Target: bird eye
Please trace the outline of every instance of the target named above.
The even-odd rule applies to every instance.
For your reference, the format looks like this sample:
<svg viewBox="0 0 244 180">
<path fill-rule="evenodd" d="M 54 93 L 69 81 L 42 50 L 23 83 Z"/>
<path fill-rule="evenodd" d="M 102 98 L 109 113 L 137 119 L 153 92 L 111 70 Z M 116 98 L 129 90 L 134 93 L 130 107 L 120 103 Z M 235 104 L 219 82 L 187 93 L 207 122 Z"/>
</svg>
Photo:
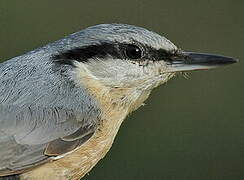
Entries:
<svg viewBox="0 0 244 180">
<path fill-rule="evenodd" d="M 139 46 L 133 45 L 127 45 L 126 49 L 125 50 L 125 55 L 130 59 L 138 59 L 142 58 L 142 52 L 141 48 L 137 47 Z"/>
</svg>

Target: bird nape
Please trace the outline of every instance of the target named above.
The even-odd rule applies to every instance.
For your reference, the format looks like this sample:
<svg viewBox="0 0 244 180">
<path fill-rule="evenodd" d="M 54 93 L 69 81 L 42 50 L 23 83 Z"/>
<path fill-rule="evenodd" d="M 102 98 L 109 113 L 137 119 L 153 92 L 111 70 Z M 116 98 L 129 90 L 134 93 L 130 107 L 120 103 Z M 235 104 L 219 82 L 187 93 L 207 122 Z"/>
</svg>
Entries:
<svg viewBox="0 0 244 180">
<path fill-rule="evenodd" d="M 4 62 L 0 66 L 0 174 L 3 178 L 38 179 L 78 179 L 82 177 L 94 167 L 99 160 L 105 156 L 112 144 L 121 124 L 128 114 L 140 107 L 148 97 L 152 89 L 166 82 L 178 72 L 182 72 L 196 70 L 209 69 L 237 62 L 234 58 L 216 55 L 182 51 L 166 38 L 144 28 L 122 24 L 102 24 L 93 26 L 32 51 Z"/>
</svg>

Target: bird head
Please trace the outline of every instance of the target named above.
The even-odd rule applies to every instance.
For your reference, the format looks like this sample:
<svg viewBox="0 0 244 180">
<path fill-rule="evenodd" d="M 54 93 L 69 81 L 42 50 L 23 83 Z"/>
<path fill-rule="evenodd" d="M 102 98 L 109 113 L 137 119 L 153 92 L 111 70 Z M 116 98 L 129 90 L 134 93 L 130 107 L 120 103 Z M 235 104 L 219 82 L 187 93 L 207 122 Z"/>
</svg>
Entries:
<svg viewBox="0 0 244 180">
<path fill-rule="evenodd" d="M 146 29 L 130 25 L 120 24 L 103 24 L 101 25 L 93 26 L 72 35 L 62 40 L 58 44 L 62 45 L 63 48 L 66 43 L 66 49 L 62 49 L 60 53 L 54 56 L 55 61 L 60 64 L 73 66 L 77 71 L 79 75 L 85 76 L 97 81 L 104 87 L 111 89 L 121 88 L 126 89 L 133 89 L 141 92 L 150 91 L 157 86 L 165 82 L 175 75 L 178 72 L 197 70 L 209 69 L 236 62 L 233 58 L 209 54 L 186 52 L 178 48 L 170 41 L 164 37 Z"/>
</svg>

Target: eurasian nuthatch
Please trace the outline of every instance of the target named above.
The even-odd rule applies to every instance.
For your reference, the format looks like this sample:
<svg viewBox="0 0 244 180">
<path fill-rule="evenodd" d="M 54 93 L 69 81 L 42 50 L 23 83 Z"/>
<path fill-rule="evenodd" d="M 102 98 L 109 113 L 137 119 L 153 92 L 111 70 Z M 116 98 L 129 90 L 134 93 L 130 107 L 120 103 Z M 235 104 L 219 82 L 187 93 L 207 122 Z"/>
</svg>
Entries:
<svg viewBox="0 0 244 180">
<path fill-rule="evenodd" d="M 237 62 L 234 58 L 209 54 L 186 52 L 178 48 L 166 38 L 143 28 L 130 25 L 118 24 L 103 24 L 88 28 L 50 44 L 4 62 L 0 64 L 0 176 L 9 176 L 22 179 L 79 179 L 92 169 L 99 160 L 105 156 L 112 144 L 121 124 L 128 114 L 140 107 L 148 97 L 152 89 L 167 81 L 179 72 L 214 68 L 220 66 Z"/>
</svg>

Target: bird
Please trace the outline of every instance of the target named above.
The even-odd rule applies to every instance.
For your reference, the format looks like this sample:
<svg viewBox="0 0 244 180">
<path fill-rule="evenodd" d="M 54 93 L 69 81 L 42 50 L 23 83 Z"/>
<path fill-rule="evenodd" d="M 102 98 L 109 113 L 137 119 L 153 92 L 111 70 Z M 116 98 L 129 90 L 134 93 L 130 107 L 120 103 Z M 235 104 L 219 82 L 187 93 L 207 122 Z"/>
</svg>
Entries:
<svg viewBox="0 0 244 180">
<path fill-rule="evenodd" d="M 236 63 L 237 59 L 225 56 L 205 53 L 188 52 L 179 48 L 166 38 L 150 30 L 132 25 L 112 23 L 114 24 L 101 24 L 92 26 L 14 58 L 5 61 L 0 64 L 0 175 L 2 179 L 54 179 L 79 179 L 86 175 L 106 154 L 111 147 L 122 123 L 128 115 L 140 107 L 149 96 L 152 90 L 170 79 L 179 73 L 197 70 L 205 70 Z"/>
</svg>

